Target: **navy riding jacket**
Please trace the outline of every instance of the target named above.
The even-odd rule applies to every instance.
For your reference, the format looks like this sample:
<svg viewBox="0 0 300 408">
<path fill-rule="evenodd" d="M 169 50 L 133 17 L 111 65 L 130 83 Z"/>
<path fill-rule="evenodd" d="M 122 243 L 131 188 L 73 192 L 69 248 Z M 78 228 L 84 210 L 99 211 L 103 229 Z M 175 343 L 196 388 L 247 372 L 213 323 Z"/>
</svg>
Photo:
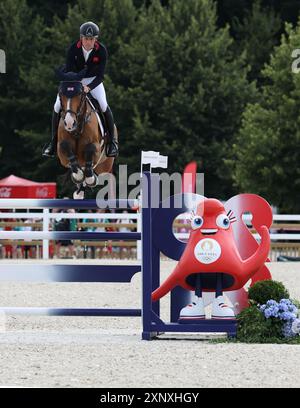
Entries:
<svg viewBox="0 0 300 408">
<path fill-rule="evenodd" d="M 66 72 L 74 72 L 78 73 L 85 68 L 87 68 L 87 72 L 84 78 L 97 77 L 88 85 L 91 90 L 95 88 L 103 82 L 104 78 L 105 69 L 107 58 L 107 51 L 104 45 L 96 41 L 93 49 L 89 56 L 88 60 L 86 62 L 83 54 L 82 45 L 82 41 L 77 41 L 71 45 L 67 52 Z"/>
</svg>

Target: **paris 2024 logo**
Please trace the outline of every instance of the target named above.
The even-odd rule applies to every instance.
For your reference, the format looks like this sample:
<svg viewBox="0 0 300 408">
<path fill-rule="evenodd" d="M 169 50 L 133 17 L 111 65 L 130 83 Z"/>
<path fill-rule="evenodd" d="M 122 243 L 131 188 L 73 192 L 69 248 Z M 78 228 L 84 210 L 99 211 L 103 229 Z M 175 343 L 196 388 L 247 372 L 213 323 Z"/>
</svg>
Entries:
<svg viewBox="0 0 300 408">
<path fill-rule="evenodd" d="M 200 240 L 195 248 L 194 253 L 195 256 L 198 261 L 204 264 L 209 264 L 213 263 L 219 259 L 221 255 L 221 248 L 219 244 L 216 240 L 208 238 Z"/>
</svg>

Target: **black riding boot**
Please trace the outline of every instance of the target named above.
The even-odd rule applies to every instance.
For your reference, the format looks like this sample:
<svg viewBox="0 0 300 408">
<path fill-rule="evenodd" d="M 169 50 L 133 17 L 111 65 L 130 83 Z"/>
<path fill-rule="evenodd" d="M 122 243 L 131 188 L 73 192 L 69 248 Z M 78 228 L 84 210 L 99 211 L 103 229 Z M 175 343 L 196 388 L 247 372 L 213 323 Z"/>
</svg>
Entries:
<svg viewBox="0 0 300 408">
<path fill-rule="evenodd" d="M 114 121 L 113 115 L 111 110 L 109 106 L 108 106 L 106 111 L 103 113 L 106 121 L 108 133 L 108 142 L 106 148 L 106 156 L 109 157 L 116 157 L 118 154 L 118 141 L 115 134 Z"/>
<path fill-rule="evenodd" d="M 52 116 L 52 138 L 49 144 L 44 147 L 43 151 L 42 156 L 51 158 L 55 157 L 57 149 L 57 130 L 59 122 L 60 114 L 53 111 Z"/>
</svg>

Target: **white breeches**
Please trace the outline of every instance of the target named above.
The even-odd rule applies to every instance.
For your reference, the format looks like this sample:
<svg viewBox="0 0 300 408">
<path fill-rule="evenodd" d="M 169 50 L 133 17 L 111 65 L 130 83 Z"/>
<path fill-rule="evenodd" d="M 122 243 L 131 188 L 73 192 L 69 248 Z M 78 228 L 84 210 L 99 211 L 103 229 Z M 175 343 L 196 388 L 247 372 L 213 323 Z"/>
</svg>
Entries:
<svg viewBox="0 0 300 408">
<path fill-rule="evenodd" d="M 90 92 L 93 97 L 98 101 L 101 108 L 102 112 L 105 112 L 107 110 L 108 104 L 107 102 L 105 89 L 103 83 L 99 85 Z M 59 113 L 61 109 L 61 105 L 59 95 L 57 95 L 56 101 L 54 105 L 54 109 L 56 113 Z M 83 85 L 87 85 L 87 86 L 93 81 L 95 77 L 90 77 L 92 78 L 85 78 L 81 81 Z"/>
</svg>

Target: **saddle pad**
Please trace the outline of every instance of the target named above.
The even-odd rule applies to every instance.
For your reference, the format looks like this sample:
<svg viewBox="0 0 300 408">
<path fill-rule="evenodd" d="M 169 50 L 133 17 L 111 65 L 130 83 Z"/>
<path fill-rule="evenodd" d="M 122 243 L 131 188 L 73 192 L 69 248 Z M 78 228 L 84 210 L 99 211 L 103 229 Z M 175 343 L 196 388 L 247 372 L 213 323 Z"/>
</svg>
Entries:
<svg viewBox="0 0 300 408">
<path fill-rule="evenodd" d="M 102 122 L 98 113 L 90 98 L 89 97 L 87 98 L 89 103 L 93 109 L 95 114 L 96 114 L 97 119 L 100 130 L 102 135 L 104 136 L 104 130 Z"/>
<path fill-rule="evenodd" d="M 95 111 L 95 112 L 98 122 L 99 127 L 102 135 L 104 135 L 104 130 L 101 120 L 97 111 Z"/>
</svg>

